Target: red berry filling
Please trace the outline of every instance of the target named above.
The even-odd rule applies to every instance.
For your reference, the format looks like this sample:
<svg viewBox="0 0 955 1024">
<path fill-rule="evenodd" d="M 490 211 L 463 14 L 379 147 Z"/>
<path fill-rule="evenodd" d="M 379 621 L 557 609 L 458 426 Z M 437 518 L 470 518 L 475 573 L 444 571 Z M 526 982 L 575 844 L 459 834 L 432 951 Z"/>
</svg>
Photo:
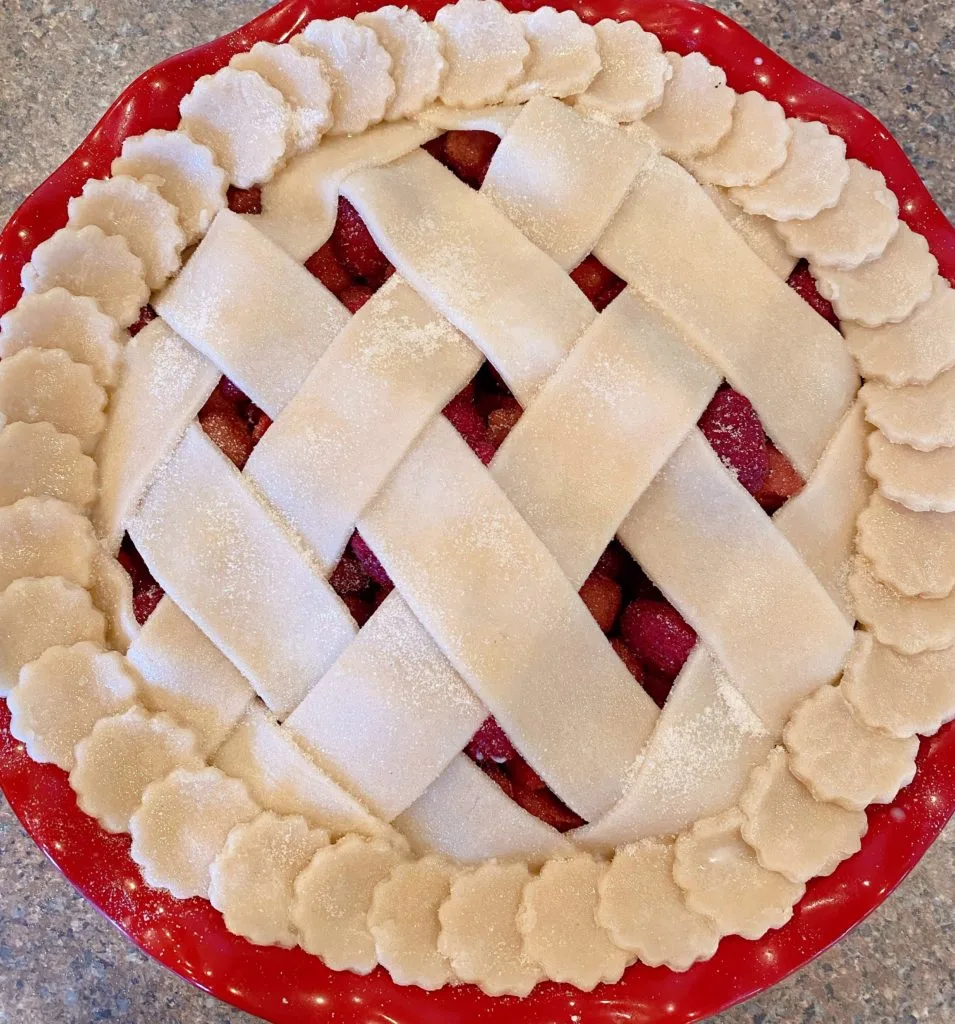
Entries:
<svg viewBox="0 0 955 1024">
<path fill-rule="evenodd" d="M 486 175 L 492 158 L 501 139 L 492 133 L 478 130 L 466 131 L 453 130 L 423 146 L 429 153 L 447 167 L 461 180 L 475 189 L 480 188 Z"/>
<path fill-rule="evenodd" d="M 338 298 L 343 291 L 353 284 L 352 276 L 339 261 L 337 254 L 330 239 L 305 262 L 306 269 L 324 285 L 331 292 Z"/>
<path fill-rule="evenodd" d="M 840 325 L 832 304 L 819 293 L 806 261 L 801 261 L 793 271 L 788 280 L 788 285 L 821 316 L 838 329 Z"/>
<path fill-rule="evenodd" d="M 363 282 L 381 284 L 391 265 L 379 248 L 357 211 L 344 197 L 339 197 L 337 220 L 331 236 L 331 243 L 340 264 L 356 278 Z"/>
<path fill-rule="evenodd" d="M 140 626 L 145 623 L 163 597 L 164 591 L 154 579 L 128 535 L 124 535 L 123 541 L 117 559 L 129 576 L 133 587 L 133 608 L 135 617 Z"/>
<path fill-rule="evenodd" d="M 230 185 L 227 194 L 227 200 L 228 208 L 233 212 L 240 214 L 262 214 L 261 190 L 257 185 L 247 189 L 240 189 Z"/>
<path fill-rule="evenodd" d="M 244 467 L 253 449 L 271 424 L 272 420 L 229 380 L 223 376 L 198 415 L 200 424 L 208 435 L 240 470 Z"/>
<path fill-rule="evenodd" d="M 628 647 L 650 668 L 671 679 L 676 677 L 686 661 L 696 642 L 696 634 L 672 605 L 663 600 L 641 598 L 631 602 L 624 611 L 620 623 L 621 634 Z"/>
<path fill-rule="evenodd" d="M 700 429 L 724 464 L 734 472 L 742 485 L 752 494 L 756 494 L 763 485 L 769 470 L 768 445 L 762 425 L 752 405 L 747 398 L 729 387 L 722 387 L 715 395 L 699 421 Z"/>
<path fill-rule="evenodd" d="M 157 318 L 158 315 L 151 305 L 147 304 L 141 308 L 139 317 L 136 322 L 131 325 L 128 330 L 131 337 L 135 337 L 148 323 Z"/>
<path fill-rule="evenodd" d="M 760 505 L 771 515 L 804 487 L 804 481 L 785 455 L 774 446 L 770 444 L 767 449 L 769 469 L 762 487 L 755 496 Z"/>
<path fill-rule="evenodd" d="M 602 264 L 593 255 L 589 255 L 569 273 L 571 278 L 597 310 L 601 311 L 627 287 L 625 282 Z"/>
</svg>

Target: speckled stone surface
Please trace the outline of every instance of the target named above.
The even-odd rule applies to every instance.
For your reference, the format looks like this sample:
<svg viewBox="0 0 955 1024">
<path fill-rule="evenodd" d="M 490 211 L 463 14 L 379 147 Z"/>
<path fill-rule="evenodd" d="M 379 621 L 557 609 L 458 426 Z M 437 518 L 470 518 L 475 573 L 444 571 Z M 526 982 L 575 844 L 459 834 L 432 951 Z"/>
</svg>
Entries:
<svg viewBox="0 0 955 1024">
<path fill-rule="evenodd" d="M 0 0 L 0 222 L 76 146 L 111 100 L 136 75 L 169 54 L 214 37 L 248 20 L 264 8 L 254 0 L 75 0 Z M 136 1024 L 249 1024 L 253 1019 L 201 994 L 138 953 L 63 880 L 33 845 L 0 800 L 0 1023 L 5 1024 L 88 1024 L 97 1020 Z M 949 0 L 766 0 L 750 3 L 716 0 L 717 5 L 801 68 L 873 110 L 899 138 L 948 216 L 955 214 L 955 8 Z M 951 826 L 899 891 L 844 941 L 793 978 L 720 1018 L 721 1024 L 948 1024 L 955 1021 L 955 826 Z"/>
</svg>

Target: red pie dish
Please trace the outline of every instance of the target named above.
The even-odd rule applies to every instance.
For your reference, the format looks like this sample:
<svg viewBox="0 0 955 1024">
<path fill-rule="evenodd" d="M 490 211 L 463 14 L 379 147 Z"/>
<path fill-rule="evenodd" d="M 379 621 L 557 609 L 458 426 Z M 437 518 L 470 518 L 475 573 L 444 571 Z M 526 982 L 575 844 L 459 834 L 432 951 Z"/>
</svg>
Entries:
<svg viewBox="0 0 955 1024">
<path fill-rule="evenodd" d="M 896 142 L 871 114 L 796 70 L 722 14 L 685 0 L 563 6 L 577 15 L 519 21 L 494 3 L 410 4 L 442 34 L 409 15 L 305 27 L 360 15 L 365 4 L 288 0 L 228 36 L 162 62 L 129 85 L 74 154 L 20 206 L 0 236 L 1 461 L 13 482 L 0 495 L 0 529 L 18 530 L 27 569 L 0 561 L 0 686 L 0 788 L 31 837 L 75 886 L 142 950 L 208 993 L 269 1021 L 466 1022 L 486 1014 L 521 1022 L 692 1021 L 729 1008 L 799 969 L 865 919 L 910 872 L 955 811 L 955 696 L 942 674 L 955 634 L 944 614 L 955 580 L 954 424 L 931 420 L 955 361 L 948 282 L 955 282 L 955 233 Z M 336 417 L 318 370 L 343 350 L 341 392 L 350 396 L 356 356 L 408 327 L 432 359 L 455 364 L 424 398 L 395 371 L 394 400 L 432 404 L 421 423 L 378 426 L 389 463 L 372 488 L 347 458 L 345 513 L 327 501 L 329 527 L 301 510 L 323 490 L 297 463 L 306 412 Z M 543 476 L 515 486 L 510 475 L 582 393 L 605 405 L 646 402 L 672 443 L 654 466 L 619 469 L 635 479 L 609 530 L 591 529 L 583 556 L 539 507 L 554 496 Z M 324 682 L 346 694 L 337 712 L 350 721 L 378 705 L 347 704 L 371 661 L 343 663 L 373 633 L 392 662 L 440 675 L 462 706 L 420 714 L 462 735 L 408 768 L 412 782 L 367 789 L 339 756 L 326 705 L 307 707 Z M 741 778 L 701 797 L 697 814 L 666 793 L 645 829 L 634 801 L 652 761 L 680 736 L 680 755 L 710 749 L 720 706 L 738 747 L 715 749 Z M 805 621 L 808 640 L 784 647 L 779 688 L 740 665 L 751 588 L 726 574 L 766 557 L 766 579 Z M 773 397 L 774 376 L 723 339 L 734 323 L 839 354 L 820 377 L 794 356 L 819 437 Z M 668 288 L 667 226 L 702 210 L 699 245 L 738 257 L 725 319 L 692 288 Z M 264 298 L 282 345 L 299 331 L 309 362 L 274 381 L 252 328 L 218 349 L 259 261 L 263 286 L 292 281 L 289 303 Z M 161 386 L 120 397 L 151 352 L 189 343 L 190 362 L 164 363 L 170 392 L 192 373 L 193 405 L 177 427 L 158 421 L 153 459 L 137 402 Z M 520 694 L 495 683 L 524 653 L 500 627 L 503 670 L 468 631 L 530 595 L 548 610 L 526 647 L 558 645 L 558 654 L 529 655 Z M 91 609 L 74 632 L 16 660 L 27 625 L 10 608 L 43 580 Z M 550 138 L 566 141 L 568 175 L 603 159 L 611 198 L 589 197 L 565 220 L 523 168 L 540 155 L 559 194 L 565 165 L 539 149 Z M 106 493 L 122 417 L 140 423 L 137 452 L 150 466 L 121 515 L 93 509 L 94 458 Z M 256 574 L 299 627 L 315 620 L 319 651 L 285 651 L 278 616 L 236 631 L 234 588 Z M 90 369 L 30 333 L 37 297 L 52 296 L 98 335 Z M 190 182 L 214 197 L 209 210 L 149 171 L 150 153 L 123 143 L 143 135 L 165 148 L 183 116 Z M 288 214 L 312 155 L 373 140 L 390 153 L 385 159 L 345 158 L 333 191 Z M 512 283 L 526 274 L 555 305 L 527 331 L 569 335 L 558 358 L 509 350 L 525 308 Z M 628 329 L 654 349 L 652 372 L 683 388 L 673 417 L 651 393 L 623 389 Z M 848 538 L 820 532 L 819 466 L 853 462 Z M 178 569 L 198 557 L 165 496 L 178 485 L 215 514 L 209 572 Z M 440 831 L 434 808 L 443 785 L 463 821 L 519 822 L 523 839 L 495 836 L 484 853 Z M 92 417 L 35 414 L 16 396 L 48 377 L 94 395 Z M 582 632 L 605 702 L 595 726 L 553 625 Z M 156 735 L 165 767 L 104 796 L 99 777 Z M 574 474 L 590 453 L 577 439 L 551 476 L 575 478 L 586 516 L 605 516 L 599 472 Z M 703 561 L 694 544 L 719 518 L 754 524 L 750 543 Z M 279 791 L 310 753 L 335 810 L 310 816 L 311 798 Z M 171 696 L 163 675 L 186 661 L 175 635 L 221 691 Z M 716 510 L 683 533 L 671 521 L 702 473 Z M 79 735 L 63 740 L 62 679 L 83 676 Z M 37 247 L 92 231 L 93 268 Z M 572 707 L 559 741 L 580 748 L 551 759 L 553 703 Z M 243 892 L 271 857 L 284 865 L 257 901 Z M 465 239 L 432 240 L 431 180 L 438 210 Z M 411 653 L 385 631 L 404 615 L 421 634 Z M 26 441 L 60 467 L 27 479 Z M 246 149 L 229 102 L 257 105 Z M 431 535 L 411 528 L 447 500 L 467 529 L 436 513 Z M 495 913 L 516 952 L 488 951 Z M 676 567 L 656 551 L 685 540 L 693 551 Z M 539 567 L 532 591 L 506 574 L 512 565 Z M 587 29 L 604 19 L 641 25 L 634 35 Z M 808 839 L 786 833 L 789 808 L 806 815 Z M 433 472 L 421 453 L 449 453 L 452 470 Z M 335 857 L 360 911 L 341 904 Z M 186 795 L 211 824 L 182 824 Z M 143 235 L 129 211 L 159 210 Z M 257 629 L 272 630 L 277 653 L 256 646 Z M 252 234 L 248 271 L 232 244 Z M 685 250 L 711 286 L 712 261 Z M 88 181 L 126 182 L 105 199 Z M 627 60 L 647 74 L 647 84 L 626 81 Z M 703 707 L 677 728 L 681 700 Z M 501 269 L 485 255 L 502 235 Z M 907 708 L 902 684 L 925 688 Z M 743 910 L 726 905 L 737 879 Z M 260 560 L 241 538 L 263 538 Z M 601 220 L 590 240 L 578 220 Z"/>
</svg>

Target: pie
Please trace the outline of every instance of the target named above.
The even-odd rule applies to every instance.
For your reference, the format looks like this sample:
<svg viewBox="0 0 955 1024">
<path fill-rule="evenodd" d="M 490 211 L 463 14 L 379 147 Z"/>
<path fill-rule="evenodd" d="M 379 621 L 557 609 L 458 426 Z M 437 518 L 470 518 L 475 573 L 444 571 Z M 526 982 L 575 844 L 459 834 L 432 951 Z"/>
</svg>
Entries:
<svg viewBox="0 0 955 1024">
<path fill-rule="evenodd" d="M 844 140 L 752 91 L 738 96 L 701 53 L 671 54 L 635 21 L 588 23 L 549 8 L 512 14 L 494 0 L 458 0 L 428 21 L 397 6 L 311 24 L 287 43 L 256 42 L 182 99 L 180 127 L 126 138 L 106 180 L 89 180 L 22 271 L 23 296 L 0 325 L 0 687 L 29 755 L 67 771 L 80 807 L 110 832 L 128 832 L 145 881 L 180 898 L 206 897 L 249 942 L 303 947 L 333 969 L 367 973 L 381 963 L 399 985 L 477 984 L 487 993 L 524 995 L 545 978 L 590 990 L 638 961 L 683 972 L 732 934 L 754 940 L 788 922 L 808 883 L 860 850 L 868 804 L 889 802 L 914 778 L 919 742 L 955 715 L 955 295 L 880 173 L 847 156 Z"/>
</svg>

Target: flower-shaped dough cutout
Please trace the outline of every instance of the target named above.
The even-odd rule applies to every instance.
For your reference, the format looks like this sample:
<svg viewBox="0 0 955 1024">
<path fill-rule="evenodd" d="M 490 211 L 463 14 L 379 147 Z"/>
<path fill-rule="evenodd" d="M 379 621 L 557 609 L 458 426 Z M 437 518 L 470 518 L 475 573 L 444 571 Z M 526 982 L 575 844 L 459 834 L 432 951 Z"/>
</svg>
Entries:
<svg viewBox="0 0 955 1024">
<path fill-rule="evenodd" d="M 144 791 L 141 804 L 130 818 L 131 856 L 140 867 L 145 881 L 153 887 L 165 889 L 178 899 L 209 895 L 210 868 L 233 828 L 254 818 L 260 810 L 241 781 L 229 777 L 215 767 L 177 768 L 164 778 L 151 783 Z"/>
<path fill-rule="evenodd" d="M 929 384 L 890 387 L 878 381 L 867 382 L 859 393 L 864 402 L 867 420 L 879 429 L 886 438 L 896 444 L 907 445 L 920 451 L 927 452 L 946 447 L 955 447 L 955 369 L 943 372 Z"/>
<path fill-rule="evenodd" d="M 166 714 L 151 715 L 137 704 L 121 714 L 100 719 L 87 737 L 80 741 L 75 748 L 75 765 L 70 774 L 70 783 L 77 795 L 78 806 L 86 813 L 97 819 L 105 830 L 116 833 L 128 831 L 132 815 L 141 804 L 144 791 L 151 783 L 165 778 L 176 768 L 199 770 L 203 765 L 194 734 L 178 724 Z"/>
<path fill-rule="evenodd" d="M 946 597 L 935 599 L 907 596 L 882 582 L 876 577 L 868 560 L 860 556 L 855 559 L 847 581 L 856 616 L 874 635 L 880 642 L 904 654 L 915 654 L 925 651 L 943 650 L 955 644 L 955 590 Z"/>
<path fill-rule="evenodd" d="M 140 628 L 135 616 L 132 581 L 125 569 L 101 546 L 93 562 L 93 571 L 90 591 L 96 606 L 105 613 L 107 624 L 107 638 L 111 647 L 125 654 L 139 632 Z"/>
<path fill-rule="evenodd" d="M 39 294 L 24 294 L 15 308 L 0 318 L 0 358 L 7 358 L 28 347 L 65 350 L 72 360 L 89 366 L 97 383 L 105 388 L 114 386 L 118 376 L 124 338 L 116 321 L 100 311 L 93 299 L 71 294 L 63 288 L 57 287 Z"/>
<path fill-rule="evenodd" d="M 291 922 L 290 912 L 295 878 L 308 866 L 317 851 L 329 844 L 328 832 L 314 828 L 301 816 L 280 816 L 270 811 L 263 811 L 250 821 L 236 824 L 210 868 L 209 900 L 222 913 L 228 930 L 258 944 L 292 947 L 297 943 L 297 936 Z"/>
<path fill-rule="evenodd" d="M 27 348 L 0 362 L 0 414 L 9 422 L 49 422 L 60 432 L 71 434 L 79 440 L 82 450 L 88 454 L 92 452 L 105 426 L 106 391 L 96 383 L 90 366 L 74 362 L 63 350 Z"/>
<path fill-rule="evenodd" d="M 69 199 L 69 226 L 78 230 L 90 225 L 98 226 L 108 235 L 120 235 L 125 239 L 131 251 L 142 260 L 147 286 L 152 290 L 160 288 L 179 268 L 181 254 L 187 239 L 179 223 L 177 208 L 163 197 L 155 186 L 149 182 L 123 175 L 103 180 L 93 179 L 87 181 L 80 196 Z"/>
<path fill-rule="evenodd" d="M 726 187 L 760 184 L 782 167 L 787 159 L 792 129 L 781 106 L 752 90 L 737 97 L 732 112 L 732 128 L 711 153 L 691 158 L 686 165 L 697 179 L 705 183 Z"/>
<path fill-rule="evenodd" d="M 915 511 L 955 512 L 955 448 L 945 447 L 926 452 L 901 444 L 894 444 L 877 430 L 868 437 L 869 454 L 865 469 L 878 483 L 879 489 L 886 497 Z"/>
<path fill-rule="evenodd" d="M 849 810 L 861 811 L 871 803 L 890 803 L 900 790 L 911 782 L 915 774 L 915 760 L 919 744 L 917 737 L 900 739 L 872 729 L 856 716 L 841 687 L 825 686 L 818 690 L 795 709 L 784 731 L 783 741 L 789 752 L 792 772 L 808 787 L 817 800 L 833 803 Z"/>
<path fill-rule="evenodd" d="M 72 294 L 92 298 L 102 312 L 116 320 L 121 327 L 127 327 L 138 318 L 141 308 L 150 297 L 142 261 L 132 253 L 124 238 L 119 235 L 106 235 L 98 226 L 90 225 L 82 229 L 62 228 L 34 249 L 30 261 L 22 268 L 21 281 L 25 294 L 44 293 L 59 286 Z"/>
<path fill-rule="evenodd" d="M 268 83 L 281 92 L 291 109 L 292 145 L 297 152 L 304 152 L 312 148 L 331 125 L 332 89 L 324 76 L 322 60 L 301 51 L 290 44 L 275 44 L 260 40 L 249 50 L 237 54 L 230 60 L 230 66 L 239 70 L 258 72 Z"/>
<path fill-rule="evenodd" d="M 181 127 L 193 140 L 208 147 L 226 172 L 231 183 L 240 188 L 246 188 L 269 180 L 284 161 L 292 126 L 291 111 L 282 94 L 256 72 L 225 67 L 214 74 L 200 78 L 180 103 Z"/>
<path fill-rule="evenodd" d="M 92 575 L 92 563 L 99 546 L 89 519 L 64 502 L 50 497 L 25 497 L 13 504 L 0 509 L 0 589 L 4 589 L 15 580 L 27 577 L 60 576 L 81 587 L 89 588 Z"/>
<path fill-rule="evenodd" d="M 225 170 L 217 164 L 211 148 L 195 141 L 183 132 L 153 129 L 140 136 L 131 136 L 124 140 L 121 153 L 111 164 L 111 174 L 128 176 L 153 183 L 162 197 L 177 208 L 180 226 L 185 233 L 187 245 L 195 242 L 205 233 L 218 211 L 226 206 L 228 179 Z"/>
<path fill-rule="evenodd" d="M 857 361 L 863 376 L 880 380 L 893 387 L 930 383 L 943 372 L 955 366 L 955 292 L 944 278 L 935 276 L 930 297 L 900 323 L 871 328 L 855 323 L 846 322 L 842 327 L 847 346 Z"/>
<path fill-rule="evenodd" d="M 532 878 L 527 866 L 519 862 L 503 863 L 491 859 L 475 869 L 463 871 L 453 882 L 450 896 L 438 911 L 441 924 L 438 948 L 449 960 L 458 978 L 477 985 L 488 995 L 527 995 L 543 977 L 540 966 L 524 953 L 522 937 L 516 923 L 524 888 Z"/>
<path fill-rule="evenodd" d="M 712 153 L 731 132 L 736 93 L 726 85 L 726 71 L 712 64 L 698 51 L 684 57 L 674 53 L 665 54 L 674 72 L 664 92 L 662 103 L 645 117 L 644 122 L 655 134 L 664 153 L 682 162 L 702 154 Z"/>
<path fill-rule="evenodd" d="M 807 221 L 795 220 L 781 222 L 778 229 L 794 257 L 805 258 L 815 267 L 829 267 L 842 270 L 851 270 L 881 256 L 899 229 L 899 200 L 888 188 L 883 175 L 854 159 L 850 159 L 848 181 L 837 204 Z"/>
<path fill-rule="evenodd" d="M 760 865 L 753 849 L 742 839 L 741 830 L 744 819 L 739 809 L 733 808 L 717 816 L 698 820 L 689 832 L 683 834 L 675 841 L 674 880 L 685 891 L 688 908 L 712 919 L 722 935 L 738 934 L 752 941 L 763 936 L 768 930 L 781 927 L 791 919 L 793 906 L 802 898 L 806 887 Z"/>
<path fill-rule="evenodd" d="M 786 162 L 778 171 L 759 185 L 738 187 L 731 190 L 731 198 L 749 213 L 765 215 L 776 221 L 808 220 L 837 204 L 849 177 L 849 167 L 845 158 L 846 144 L 841 138 L 830 133 L 823 123 L 789 119 L 793 132 Z"/>
<path fill-rule="evenodd" d="M 59 499 L 81 510 L 88 510 L 96 497 L 96 465 L 93 459 L 83 453 L 79 440 L 72 435 L 59 432 L 52 424 L 15 422 L 0 429 L 0 506 L 9 505 L 26 496 L 47 495 Z"/>
<path fill-rule="evenodd" d="M 840 686 L 859 718 L 869 726 L 903 740 L 919 735 L 934 735 L 942 725 L 955 718 L 955 647 L 909 655 L 898 652 L 880 643 L 867 633 L 859 632 Z"/>
<path fill-rule="evenodd" d="M 614 983 L 620 979 L 630 959 L 627 953 L 614 943 L 609 933 L 597 920 L 599 893 L 598 885 L 608 866 L 585 853 L 568 858 L 556 858 L 545 863 L 538 876 L 530 881 L 525 888 L 517 922 L 524 939 L 525 953 L 542 965 L 548 979 L 571 984 L 584 991 L 591 991 L 601 982 Z"/>
<path fill-rule="evenodd" d="M 105 651 L 96 643 L 83 642 L 69 647 L 52 647 L 21 670 L 19 682 L 7 698 L 11 714 L 10 732 L 25 744 L 31 758 L 41 763 L 52 763 L 69 773 L 75 765 L 75 746 L 89 734 L 99 719 L 122 713 L 134 705 L 137 692 L 137 681 L 126 660 L 115 651 Z"/>
<path fill-rule="evenodd" d="M 94 606 L 88 591 L 60 577 L 18 579 L 0 593 L 0 696 L 5 696 L 17 683 L 20 669 L 52 646 L 68 646 L 85 641 L 104 645 L 106 626 L 103 614 Z"/>
<path fill-rule="evenodd" d="M 320 957 L 332 970 L 349 970 L 359 974 L 368 974 L 377 964 L 375 941 L 369 929 L 367 919 L 376 886 L 387 878 L 403 857 L 395 847 L 380 839 L 369 839 L 350 833 L 334 845 L 318 851 L 309 865 L 295 880 L 291 916 L 304 950 Z"/>
<path fill-rule="evenodd" d="M 523 79 L 508 92 L 504 102 L 511 104 L 522 104 L 539 95 L 561 98 L 574 96 L 585 91 L 601 68 L 595 31 L 592 27 L 583 23 L 574 11 L 557 11 L 547 6 L 533 11 L 521 11 L 515 16 L 521 21 L 525 36 L 530 46 L 530 55 L 525 68 Z"/>
<path fill-rule="evenodd" d="M 688 909 L 683 892 L 673 879 L 674 846 L 671 840 L 646 839 L 617 849 L 610 867 L 599 882 L 600 896 L 597 918 L 618 946 L 637 955 L 642 962 L 653 967 L 664 965 L 675 971 L 684 971 L 698 961 L 709 959 L 716 951 L 720 936 L 713 920 Z"/>
<path fill-rule="evenodd" d="M 369 927 L 374 938 L 378 960 L 389 972 L 393 980 L 400 985 L 415 985 L 429 991 L 438 989 L 455 979 L 448 959 L 437 949 L 440 930 L 439 909 L 448 897 L 457 869 L 441 857 L 430 855 L 417 860 L 399 863 L 388 878 L 381 882 L 375 890 L 368 918 Z"/>
<path fill-rule="evenodd" d="M 819 293 L 831 302 L 840 320 L 850 320 L 872 328 L 903 321 L 921 304 L 931 297 L 938 268 L 937 259 L 930 253 L 927 240 L 902 223 L 879 259 L 847 271 L 811 266 Z"/>
<path fill-rule="evenodd" d="M 850 810 L 836 804 L 817 800 L 791 770 L 791 759 L 784 748 L 776 747 L 762 764 L 753 769 L 748 784 L 740 799 L 740 807 L 743 815 L 742 836 L 755 851 L 762 866 L 783 875 L 793 883 L 800 884 L 815 876 L 828 876 L 844 860 L 858 852 L 867 827 L 867 816 L 860 810 Z"/>
<path fill-rule="evenodd" d="M 868 559 L 877 578 L 909 597 L 941 598 L 948 596 L 955 587 L 955 518 L 945 513 L 912 511 L 876 492 L 858 519 L 857 550 Z"/>
<path fill-rule="evenodd" d="M 362 12 L 355 17 L 355 22 L 374 31 L 379 41 L 391 58 L 390 74 L 395 84 L 395 92 L 384 115 L 387 120 L 397 120 L 413 116 L 436 100 L 446 66 L 443 54 L 443 41 L 439 33 L 414 10 L 391 5 L 372 11 Z"/>
<path fill-rule="evenodd" d="M 502 101 L 511 87 L 521 80 L 530 51 L 521 20 L 495 0 L 459 0 L 438 10 L 433 25 L 441 35 L 447 68 L 440 92 L 440 100 L 451 107 L 474 108 Z"/>
<path fill-rule="evenodd" d="M 300 35 L 292 39 L 292 45 L 308 55 L 319 58 L 332 90 L 332 134 L 357 134 L 383 119 L 395 91 L 395 83 L 390 74 L 391 58 L 372 30 L 341 16 L 331 21 L 316 20 L 309 23 Z"/>
<path fill-rule="evenodd" d="M 575 98 L 575 104 L 583 110 L 622 123 L 638 121 L 661 104 L 667 82 L 672 78 L 673 69 L 657 37 L 645 31 L 634 21 L 619 22 L 605 18 L 594 26 L 601 63 L 600 70 L 586 90 Z"/>
</svg>

